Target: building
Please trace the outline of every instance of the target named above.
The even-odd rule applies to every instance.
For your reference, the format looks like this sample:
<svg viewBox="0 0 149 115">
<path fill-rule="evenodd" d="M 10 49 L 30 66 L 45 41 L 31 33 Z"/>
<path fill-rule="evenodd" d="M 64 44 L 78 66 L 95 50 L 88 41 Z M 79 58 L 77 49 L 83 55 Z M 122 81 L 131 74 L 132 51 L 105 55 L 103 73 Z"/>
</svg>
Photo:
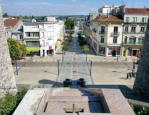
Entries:
<svg viewBox="0 0 149 115">
<path fill-rule="evenodd" d="M 62 21 L 57 20 L 52 17 L 48 17 L 46 22 L 24 22 L 23 27 L 23 32 L 24 40 L 27 46 L 31 50 L 36 48 L 36 49 L 40 50 L 40 56 L 47 56 L 49 53 L 54 54 L 56 50 L 60 45 L 60 42 L 63 38 L 65 30 L 64 26 L 64 22 Z"/>
<path fill-rule="evenodd" d="M 123 21 L 123 20 L 115 16 L 109 15 L 105 15 L 96 18 L 92 21 L 90 27 L 91 25 L 92 34 L 91 38 L 89 40 L 90 45 L 92 46 L 97 55 L 112 56 L 120 55 L 121 46 L 122 36 L 122 31 L 123 25 L 122 27 Z"/>
<path fill-rule="evenodd" d="M 98 13 L 100 14 L 98 15 L 103 15 L 112 14 L 114 12 L 112 11 L 119 7 L 112 5 L 113 6 L 109 5 L 104 5 L 103 7 L 99 8 Z"/>
<path fill-rule="evenodd" d="M 5 19 L 4 22 L 6 38 L 12 38 L 21 42 L 21 43 L 25 43 L 23 41 L 23 24 L 22 19 L 10 18 L 9 19 Z"/>
<path fill-rule="evenodd" d="M 124 13 L 124 24 L 123 39 L 123 43 L 122 56 L 139 56 L 141 48 L 142 48 L 142 46 L 144 39 L 147 23 L 147 20 L 149 16 L 149 9 L 145 8 L 125 8 Z"/>
<path fill-rule="evenodd" d="M 91 15 L 89 15 L 88 19 L 86 22 L 86 35 L 88 43 L 90 44 L 92 43 L 93 48 L 95 51 L 97 55 L 101 55 L 109 56 L 111 55 L 111 51 L 114 52 L 113 50 L 116 50 L 117 55 L 126 56 L 139 56 L 142 46 L 144 39 L 144 35 L 146 30 L 147 20 L 149 16 L 149 9 L 147 8 L 125 8 L 124 4 L 123 6 L 115 7 L 117 6 L 108 6 L 106 5 L 99 9 L 98 13 Z M 104 28 L 106 32 L 106 28 L 107 29 L 107 33 L 103 33 L 105 34 L 103 40 L 104 38 L 104 44 L 98 43 L 100 44 L 98 47 L 97 41 L 102 41 L 101 38 L 101 34 L 99 35 L 96 34 L 99 33 L 99 29 L 96 28 Z M 115 43 L 114 42 L 116 42 L 116 35 L 111 35 L 111 37 L 109 36 L 110 32 L 109 34 L 110 30 L 112 33 L 113 29 L 108 27 L 110 26 L 108 25 L 113 25 L 114 27 L 114 31 L 116 31 L 117 30 L 115 26 L 117 26 L 119 34 L 118 35 L 117 43 Z M 109 17 L 109 16 L 117 18 L 116 20 L 118 21 L 119 24 L 118 25 L 116 24 L 117 22 L 111 23 L 112 19 L 111 21 L 107 18 L 105 17 Z M 121 23 L 119 23 L 118 19 L 122 20 L 121 21 Z M 105 27 L 100 27 L 103 25 Z M 114 47 L 117 46 L 117 49 Z M 94 41 L 94 43 L 92 42 L 90 41 Z M 113 43 L 112 44 L 112 39 L 113 41 Z M 104 51 L 99 51 L 102 50 Z M 98 48 L 99 46 L 99 50 Z"/>
</svg>

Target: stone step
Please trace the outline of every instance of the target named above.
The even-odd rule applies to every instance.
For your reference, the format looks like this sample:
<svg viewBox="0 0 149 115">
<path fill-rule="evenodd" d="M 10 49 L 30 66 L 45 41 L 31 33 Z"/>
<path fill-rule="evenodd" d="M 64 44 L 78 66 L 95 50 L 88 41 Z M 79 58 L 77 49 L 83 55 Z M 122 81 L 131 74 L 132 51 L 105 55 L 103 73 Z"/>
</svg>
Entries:
<svg viewBox="0 0 149 115">
<path fill-rule="evenodd" d="M 63 93 L 59 92 L 56 94 L 54 95 L 57 96 L 88 96 L 92 94 L 89 93 L 84 91 L 76 90 L 66 90 L 62 91 L 62 92 Z"/>
<path fill-rule="evenodd" d="M 76 102 L 89 102 L 100 101 L 100 97 L 98 96 L 50 96 L 48 102 L 54 101 L 55 103 L 55 101 L 62 102 L 60 101 L 73 102 L 71 101 Z"/>
</svg>

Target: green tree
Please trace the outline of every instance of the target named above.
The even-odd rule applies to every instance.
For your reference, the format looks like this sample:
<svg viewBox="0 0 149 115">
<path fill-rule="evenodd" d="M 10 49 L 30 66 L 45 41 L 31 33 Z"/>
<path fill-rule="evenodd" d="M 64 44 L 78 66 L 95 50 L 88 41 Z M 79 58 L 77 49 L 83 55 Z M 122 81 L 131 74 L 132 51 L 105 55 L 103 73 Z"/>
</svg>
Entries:
<svg viewBox="0 0 149 115">
<path fill-rule="evenodd" d="M 74 29 L 74 19 L 68 18 L 67 17 L 65 24 L 65 29 L 69 29 L 70 30 Z"/>
<path fill-rule="evenodd" d="M 22 52 L 22 56 L 25 56 L 27 53 L 27 49 L 25 44 L 20 44 L 20 48 Z"/>
<path fill-rule="evenodd" d="M 3 17 L 8 17 L 8 15 L 9 14 L 5 13 L 4 12 Z"/>
<path fill-rule="evenodd" d="M 13 60 L 14 60 L 21 58 L 24 54 L 25 56 L 27 52 L 26 47 L 24 44 L 20 44 L 20 42 L 15 40 L 11 38 L 10 38 L 7 40 L 10 54 L 10 56 L 12 59 Z"/>
</svg>

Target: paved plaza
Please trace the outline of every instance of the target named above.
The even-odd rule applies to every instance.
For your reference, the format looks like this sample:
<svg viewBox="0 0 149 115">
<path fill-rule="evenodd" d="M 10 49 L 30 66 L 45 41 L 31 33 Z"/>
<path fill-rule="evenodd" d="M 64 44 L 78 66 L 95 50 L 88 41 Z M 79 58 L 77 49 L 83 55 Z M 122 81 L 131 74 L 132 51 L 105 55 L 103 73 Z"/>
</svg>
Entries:
<svg viewBox="0 0 149 115">
<path fill-rule="evenodd" d="M 84 78 L 87 84 L 92 84 L 91 77 L 89 75 L 89 70 L 87 64 L 85 55 L 83 54 L 78 42 L 78 39 L 74 37 L 71 42 L 70 45 L 68 52 L 67 51 L 64 57 L 64 60 L 62 64 L 62 70 L 60 74 L 58 82 L 63 82 L 65 79 L 69 79 L 76 80 L 80 78 Z"/>
<path fill-rule="evenodd" d="M 70 44 L 69 50 L 65 52 L 63 60 L 62 58 L 63 56 L 61 51 L 57 54 L 53 56 L 49 56 L 45 57 L 34 56 L 32 60 L 30 59 L 32 58 L 26 58 L 25 60 L 21 61 L 18 62 L 18 66 L 19 70 L 18 75 L 16 75 L 16 78 L 17 84 L 28 85 L 39 85 L 37 84 L 53 85 L 56 81 L 62 83 L 65 79 L 69 79 L 76 80 L 80 78 L 84 78 L 88 85 L 93 85 L 91 84 L 98 85 L 126 85 L 130 87 L 132 87 L 134 82 L 134 78 L 128 79 L 126 79 L 126 77 L 127 73 L 132 71 L 132 62 L 137 60 L 133 57 L 125 58 L 119 58 L 118 63 L 116 57 L 110 57 L 96 56 L 90 53 L 87 57 L 87 63 L 86 60 L 86 56 L 87 55 L 82 52 L 77 39 L 75 36 Z M 91 60 L 93 62 L 92 71 L 92 76 L 90 76 L 90 64 Z M 60 64 L 59 69 L 60 67 L 60 73 L 58 77 L 58 67 L 57 60 L 59 60 Z M 15 70 L 15 65 L 14 67 L 14 72 Z"/>
</svg>

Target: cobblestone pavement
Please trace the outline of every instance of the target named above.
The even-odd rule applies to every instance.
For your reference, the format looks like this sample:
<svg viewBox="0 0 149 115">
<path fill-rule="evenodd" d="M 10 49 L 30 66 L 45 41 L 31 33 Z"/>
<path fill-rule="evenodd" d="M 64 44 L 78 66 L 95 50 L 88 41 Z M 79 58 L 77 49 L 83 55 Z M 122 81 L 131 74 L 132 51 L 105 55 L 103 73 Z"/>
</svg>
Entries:
<svg viewBox="0 0 149 115">
<path fill-rule="evenodd" d="M 83 54 L 82 53 L 81 49 L 78 42 L 78 38 L 74 37 L 73 37 L 71 42 L 70 45 L 69 49 L 64 56 L 64 60 L 62 66 L 62 70 L 60 74 L 58 82 L 62 82 L 66 79 L 68 78 L 69 79 L 76 80 L 80 78 L 84 78 L 87 84 L 91 84 L 92 83 L 91 79 L 89 75 L 89 71 L 88 66 L 86 62 L 86 56 Z"/>
</svg>

